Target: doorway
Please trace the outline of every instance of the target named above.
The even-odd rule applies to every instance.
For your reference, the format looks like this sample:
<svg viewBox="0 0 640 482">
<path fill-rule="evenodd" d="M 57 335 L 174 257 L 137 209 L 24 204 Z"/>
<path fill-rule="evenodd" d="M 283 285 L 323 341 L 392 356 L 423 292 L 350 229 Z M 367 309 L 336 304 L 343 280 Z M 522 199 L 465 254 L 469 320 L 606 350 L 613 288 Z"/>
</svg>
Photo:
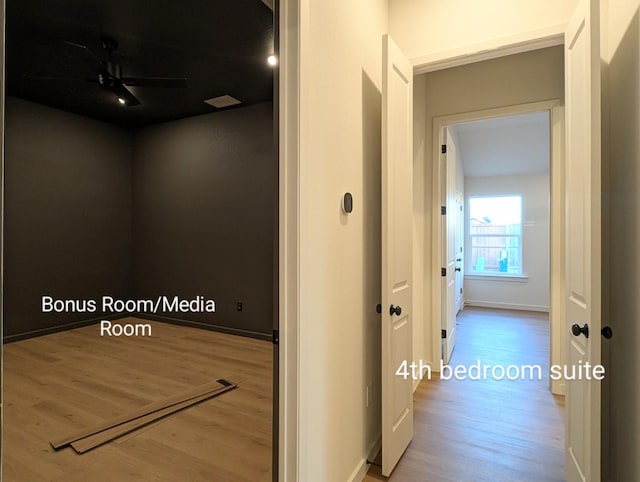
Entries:
<svg viewBox="0 0 640 482">
<path fill-rule="evenodd" d="M 455 393 L 473 393 L 480 400 L 490 399 L 489 391 L 498 386 L 520 391 L 522 396 L 538 402 L 522 405 L 525 414 L 539 418 L 545 413 L 553 421 L 545 430 L 556 435 L 557 441 L 547 447 L 548 472 L 543 477 L 562 476 L 564 398 L 553 394 L 562 393 L 563 387 L 547 385 L 549 369 L 554 357 L 553 347 L 563 346 L 557 325 L 561 314 L 553 303 L 554 285 L 550 273 L 563 270 L 557 254 L 552 259 L 553 241 L 562 236 L 562 224 L 552 224 L 560 215 L 561 199 L 551 194 L 561 174 L 562 157 L 553 154 L 563 141 L 560 126 L 554 127 L 554 117 L 562 112 L 558 103 L 516 106 L 501 110 L 470 113 L 445 119 L 436 119 L 434 137 L 441 139 L 439 158 L 442 206 L 441 241 L 442 282 L 440 286 L 442 344 L 442 363 L 457 368 L 478 365 L 478 371 L 483 372 L 472 390 L 467 380 L 455 380 L 453 386 L 445 387 Z M 534 440 L 541 425 L 531 424 L 521 435 L 523 440 Z M 506 367 L 523 378 L 505 382 L 500 373 Z M 517 410 L 511 395 L 500 402 L 503 411 Z M 490 430 L 499 441 L 510 430 L 494 425 Z M 516 368 L 528 364 L 537 367 L 539 373 L 526 375 Z M 431 396 L 437 399 L 444 387 L 439 384 Z M 457 202 L 461 191 L 464 200 L 461 207 Z M 456 301 L 461 294 L 463 312 Z M 463 279 L 461 288 L 456 282 L 458 275 Z M 481 425 L 480 420 L 475 420 L 474 429 Z M 496 408 L 484 407 L 489 413 Z M 448 372 L 443 367 L 441 376 Z M 454 349 L 457 340 L 457 354 Z"/>
<path fill-rule="evenodd" d="M 549 224 L 550 175 L 550 139 L 549 110 L 452 124 L 445 127 L 446 143 L 441 147 L 444 178 L 443 186 L 442 227 L 443 241 L 442 332 L 443 360 L 447 364 L 455 345 L 456 317 L 465 306 L 545 312 L 549 312 L 550 248 Z"/>
<path fill-rule="evenodd" d="M 432 326 L 434 339 L 438 336 L 437 353 L 441 353 L 446 364 L 455 344 L 455 338 L 448 335 L 452 329 L 455 334 L 456 296 L 460 294 L 455 275 L 462 273 L 463 305 L 549 312 L 549 364 L 563 364 L 563 336 L 561 327 L 562 303 L 558 281 L 564 270 L 562 259 L 562 183 L 563 109 L 559 101 L 540 102 L 434 118 L 434 139 L 440 139 L 435 157 L 433 178 L 442 180 L 437 187 L 441 217 L 433 222 L 437 235 L 432 257 L 439 263 L 445 262 L 439 282 L 434 283 L 435 319 L 441 322 Z M 514 152 L 503 152 L 505 161 L 494 165 L 492 171 L 485 162 L 472 163 L 469 153 L 476 145 L 484 144 L 484 136 L 493 129 L 494 144 L 501 141 L 500 149 L 507 149 L 508 139 L 521 138 L 512 144 Z M 535 132 L 534 138 L 542 138 L 542 149 L 538 148 L 538 156 L 544 160 L 536 164 L 521 155 L 522 162 L 513 161 L 516 149 L 526 145 L 527 132 Z M 496 227 L 491 215 L 501 224 L 501 205 L 514 206 L 510 227 Z M 456 196 L 461 190 L 464 198 L 463 213 L 464 226 L 459 226 L 461 215 L 441 216 L 445 212 L 456 211 Z M 556 394 L 564 395 L 564 386 L 561 381 L 551 380 L 549 389 Z M 534 266 L 536 282 L 533 287 L 523 265 Z M 537 199 L 526 211 L 521 210 L 525 191 L 529 199 Z M 457 245 L 456 226 L 458 231 L 464 232 L 462 253 Z M 532 258 L 523 259 L 524 247 L 528 242 Z M 486 232 L 509 229 L 512 233 L 507 236 Z M 517 303 L 507 301 L 528 292 L 534 298 L 520 297 Z M 467 168 L 465 173 L 464 154 L 456 156 L 467 147 Z M 499 240 L 502 245 L 488 248 L 489 237 L 492 242 Z M 534 261 L 541 256 L 547 259 L 545 267 Z M 477 159 L 486 158 L 487 153 L 477 149 Z M 545 217 L 544 196 L 549 199 Z M 539 249 L 540 245 L 548 246 L 547 254 Z M 513 133 L 505 130 L 511 122 Z M 544 173 L 545 162 L 549 173 Z M 488 216 L 492 208 L 496 213 Z M 530 155 L 531 147 L 525 150 Z M 502 288 L 498 291 L 495 282 Z"/>
</svg>

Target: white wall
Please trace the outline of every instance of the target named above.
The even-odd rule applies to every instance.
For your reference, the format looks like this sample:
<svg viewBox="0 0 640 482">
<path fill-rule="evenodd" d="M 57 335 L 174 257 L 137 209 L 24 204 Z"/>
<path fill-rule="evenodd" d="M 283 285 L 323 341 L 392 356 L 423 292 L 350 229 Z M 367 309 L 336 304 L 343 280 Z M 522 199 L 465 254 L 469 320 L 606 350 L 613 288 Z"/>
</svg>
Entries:
<svg viewBox="0 0 640 482">
<path fill-rule="evenodd" d="M 380 208 L 382 35 L 387 31 L 387 0 L 321 1 L 303 0 L 300 4 L 300 58 L 299 249 L 299 405 L 299 481 L 345 481 L 363 474 L 369 450 L 380 434 L 380 365 L 380 317 L 374 309 L 381 300 Z M 341 197 L 351 191 L 354 201 L 354 212 L 347 216 L 341 212 Z M 372 384 L 370 408 L 364 407 L 367 384 Z"/>
<path fill-rule="evenodd" d="M 466 259 L 470 260 L 468 205 L 470 197 L 486 195 L 522 195 L 523 226 L 522 235 L 523 263 L 523 274 L 528 278 L 503 280 L 485 279 L 472 275 L 471 267 L 467 264 L 464 286 L 465 304 L 473 306 L 484 306 L 500 308 L 545 311 L 549 310 L 549 272 L 550 232 L 549 228 L 550 182 L 548 172 L 527 175 L 465 178 L 465 198 L 467 209 L 465 232 L 467 254 Z"/>
<path fill-rule="evenodd" d="M 408 57 L 414 59 L 456 49 L 462 52 L 468 47 L 501 38 L 516 36 L 566 23 L 578 0 L 400 0 L 399 0 L 389 0 L 389 31 Z M 475 51 L 471 48 L 466 50 Z"/>
<path fill-rule="evenodd" d="M 422 282 L 423 313 L 416 310 L 415 323 L 425 323 L 420 350 L 414 350 L 414 357 L 433 362 L 439 359 L 439 353 L 434 353 L 433 331 L 431 327 L 432 285 L 434 279 L 439 282 L 439 266 L 433 266 L 430 254 L 432 250 L 432 236 L 431 229 L 434 210 L 431 205 L 433 121 L 435 117 L 553 99 L 564 99 L 564 60 L 562 47 L 560 46 L 495 59 L 416 76 L 414 86 L 414 132 L 422 134 L 414 136 L 414 143 L 420 142 L 422 147 L 414 150 L 415 157 L 414 166 L 425 165 L 421 176 L 414 172 L 414 190 L 415 204 L 422 203 L 421 220 L 424 235 L 421 239 L 420 249 L 425 254 L 420 263 L 414 262 L 414 279 Z"/>
<path fill-rule="evenodd" d="M 603 325 L 610 324 L 615 334 L 609 341 L 603 339 L 603 355 L 610 354 L 605 386 L 610 392 L 605 394 L 605 409 L 610 417 L 610 426 L 603 426 L 603 433 L 610 433 L 603 446 L 605 455 L 604 466 L 612 468 L 609 476 L 602 479 L 615 481 L 640 480 L 640 414 L 638 410 L 640 401 L 640 309 L 640 195 L 640 0 L 609 0 L 603 23 L 604 38 L 602 55 L 603 59 L 603 176 L 605 180 L 603 198 L 603 219 L 605 231 L 603 237 L 603 275 L 608 268 L 610 285 L 604 287 L 604 295 L 610 294 L 610 300 L 604 299 L 603 308 L 610 307 L 603 315 Z"/>
</svg>

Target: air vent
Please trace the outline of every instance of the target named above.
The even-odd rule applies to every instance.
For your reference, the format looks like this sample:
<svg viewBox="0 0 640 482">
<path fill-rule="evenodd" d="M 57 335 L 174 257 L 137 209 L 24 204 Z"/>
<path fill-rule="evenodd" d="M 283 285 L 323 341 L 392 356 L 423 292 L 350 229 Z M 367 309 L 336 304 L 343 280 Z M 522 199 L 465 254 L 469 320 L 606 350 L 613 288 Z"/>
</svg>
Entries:
<svg viewBox="0 0 640 482">
<path fill-rule="evenodd" d="M 242 102 L 237 99 L 228 95 L 224 95 L 217 97 L 213 98 L 203 101 L 206 103 L 218 109 L 236 105 Z"/>
</svg>

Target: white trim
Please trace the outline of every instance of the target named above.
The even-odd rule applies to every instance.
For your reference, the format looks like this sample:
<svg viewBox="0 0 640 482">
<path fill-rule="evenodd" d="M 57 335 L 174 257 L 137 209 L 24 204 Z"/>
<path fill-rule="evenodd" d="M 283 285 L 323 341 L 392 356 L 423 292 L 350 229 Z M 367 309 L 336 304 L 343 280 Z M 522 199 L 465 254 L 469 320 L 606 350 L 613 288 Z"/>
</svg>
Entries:
<svg viewBox="0 0 640 482">
<path fill-rule="evenodd" d="M 422 74 L 435 71 L 524 52 L 555 46 L 563 44 L 566 25 L 563 23 L 537 30 L 491 40 L 480 43 L 452 49 L 410 59 L 414 66 L 414 75 Z"/>
<path fill-rule="evenodd" d="M 549 111 L 554 107 L 561 105 L 560 99 L 550 99 L 541 101 L 500 107 L 483 110 L 453 114 L 435 117 L 434 120 L 434 128 L 436 122 L 439 122 L 442 127 L 451 124 L 483 120 L 516 115 L 540 112 Z M 440 136 L 435 129 L 434 130 L 438 135 L 435 139 L 439 139 Z M 441 145 L 437 145 L 434 149 L 439 149 Z"/>
<path fill-rule="evenodd" d="M 501 309 L 516 310 L 525 311 L 546 312 L 550 312 L 550 308 L 548 306 L 536 305 L 520 304 L 516 304 L 496 302 L 490 302 L 471 300 L 465 300 L 464 304 L 466 308 L 467 307 L 477 307 L 490 308 Z"/>
<path fill-rule="evenodd" d="M 347 480 L 350 482 L 359 482 L 363 480 L 367 473 L 371 465 L 370 461 L 374 460 L 374 459 L 380 451 L 382 447 L 382 439 L 380 434 L 370 448 L 368 452 L 368 457 L 365 459 L 361 459 L 356 467 L 352 473 Z"/>
<path fill-rule="evenodd" d="M 279 455 L 279 468 L 278 481 L 283 482 L 293 482 L 300 480 L 299 453 L 300 449 L 299 438 L 299 389 L 300 385 L 299 354 L 300 270 L 299 253 L 300 249 L 299 216 L 300 198 L 299 194 L 300 98 L 300 28 L 302 23 L 298 0 L 280 0 L 279 5 L 279 143 L 279 333 Z"/>
<path fill-rule="evenodd" d="M 525 283 L 528 281 L 529 277 L 525 275 L 505 274 L 506 275 L 483 274 L 479 274 L 465 274 L 464 277 L 465 280 L 476 281 L 495 281 L 516 282 Z"/>
<path fill-rule="evenodd" d="M 551 292 L 550 307 L 527 305 L 490 304 L 466 299 L 465 306 L 484 306 L 497 308 L 524 309 L 535 311 L 550 311 L 550 364 L 562 364 L 564 358 L 562 301 L 557 301 L 564 291 L 564 264 L 562 252 L 558 251 L 563 235 L 563 221 L 557 214 L 563 210 L 564 189 L 563 168 L 564 133 L 563 129 L 564 109 L 559 99 L 550 100 L 449 115 L 434 118 L 433 123 L 432 170 L 432 196 L 431 200 L 432 220 L 431 232 L 433 241 L 431 256 L 433 267 L 440 267 L 441 237 L 440 211 L 442 195 L 441 186 L 440 146 L 443 142 L 442 136 L 443 128 L 451 124 L 481 120 L 513 115 L 545 111 L 550 112 L 551 146 L 551 163 L 550 170 L 552 179 L 551 194 L 551 212 L 556 214 L 550 227 L 551 235 L 550 288 Z M 441 277 L 439 268 L 432 275 L 432 347 L 433 353 L 440 353 L 441 313 Z M 551 385 L 552 393 L 559 393 L 560 387 Z"/>
<path fill-rule="evenodd" d="M 565 321 L 565 295 L 564 291 L 565 281 L 565 246 L 564 242 L 565 208 L 564 202 L 553 202 L 553 199 L 564 199 L 565 193 L 565 135 L 564 131 L 565 115 L 564 106 L 558 105 L 551 109 L 550 126 L 552 143 L 550 156 L 551 160 L 550 169 L 550 197 L 552 201 L 550 208 L 550 299 L 550 330 L 551 334 L 550 355 L 550 365 L 565 365 L 566 340 L 567 332 Z M 565 380 L 550 380 L 550 388 L 553 394 L 565 395 Z"/>
<path fill-rule="evenodd" d="M 356 467 L 347 480 L 349 482 L 359 482 L 363 480 L 367 473 L 370 466 L 365 458 L 362 458 Z"/>
<path fill-rule="evenodd" d="M 564 381 L 562 380 L 550 380 L 551 392 L 556 395 L 566 396 L 566 385 Z"/>
</svg>

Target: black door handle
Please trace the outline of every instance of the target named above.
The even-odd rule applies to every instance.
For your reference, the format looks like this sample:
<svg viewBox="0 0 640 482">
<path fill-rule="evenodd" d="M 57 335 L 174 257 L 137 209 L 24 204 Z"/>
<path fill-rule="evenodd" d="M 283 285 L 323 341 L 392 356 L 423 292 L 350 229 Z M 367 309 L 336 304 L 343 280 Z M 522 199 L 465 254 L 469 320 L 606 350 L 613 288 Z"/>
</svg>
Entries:
<svg viewBox="0 0 640 482">
<path fill-rule="evenodd" d="M 455 270 L 457 272 L 461 272 L 461 268 L 460 267 L 456 267 Z"/>
<path fill-rule="evenodd" d="M 571 326 L 571 331 L 574 336 L 578 336 L 582 333 L 587 339 L 589 336 L 589 329 L 588 324 L 585 323 L 584 326 L 580 327 L 580 325 L 574 322 Z"/>
<path fill-rule="evenodd" d="M 394 306 L 393 303 L 390 307 L 390 315 L 395 315 L 400 316 L 402 311 L 402 310 L 401 306 Z"/>
<path fill-rule="evenodd" d="M 613 335 L 613 332 L 611 328 L 612 327 L 606 326 L 601 329 L 601 333 L 603 337 L 607 339 L 611 339 Z"/>
</svg>

